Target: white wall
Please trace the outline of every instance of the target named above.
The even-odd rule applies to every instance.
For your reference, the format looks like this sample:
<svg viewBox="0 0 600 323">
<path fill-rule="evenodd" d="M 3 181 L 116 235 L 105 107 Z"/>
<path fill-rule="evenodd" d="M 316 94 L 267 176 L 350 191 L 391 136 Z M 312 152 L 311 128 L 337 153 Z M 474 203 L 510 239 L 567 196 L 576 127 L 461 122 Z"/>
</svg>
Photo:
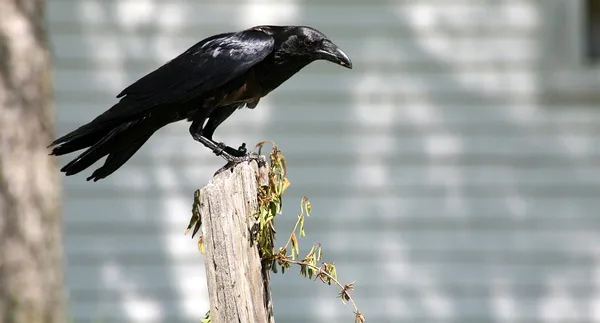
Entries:
<svg viewBox="0 0 600 323">
<path fill-rule="evenodd" d="M 548 24 L 558 27 L 563 23 L 546 17 L 542 2 L 531 0 L 448 1 L 436 0 L 357 1 L 242 0 L 217 2 L 174 0 L 50 0 L 48 14 L 54 55 L 58 132 L 62 134 L 93 118 L 111 105 L 122 88 L 205 37 L 258 24 L 307 24 L 322 30 L 352 57 L 355 67 L 352 72 L 323 62 L 314 63 L 268 96 L 254 111 L 239 111 L 218 130 L 214 138 L 234 145 L 268 139 L 278 142 L 288 159 L 291 187 L 284 203 L 285 217 L 276 224 L 281 235 L 293 224 L 300 197 L 306 193 L 313 203 L 313 215 L 307 223 L 307 248 L 314 240 L 324 243 L 326 257 L 337 263 L 342 281 L 357 281 L 356 300 L 370 322 L 590 322 L 600 320 L 599 297 L 600 276 L 599 249 L 600 144 L 596 140 L 600 126 L 600 112 L 594 103 L 560 103 L 541 100 L 545 92 L 543 63 L 548 52 L 544 38 Z M 186 124 L 181 122 L 159 131 L 125 166 L 103 182 L 88 183 L 83 175 L 65 179 L 65 244 L 68 261 L 66 276 L 70 289 L 70 309 L 74 322 L 197 322 L 207 309 L 203 261 L 190 237 L 182 235 L 190 215 L 193 190 L 203 186 L 223 162 L 189 137 Z M 352 322 L 352 310 L 335 299 L 336 290 L 285 274 L 272 279 L 277 322 Z"/>
</svg>

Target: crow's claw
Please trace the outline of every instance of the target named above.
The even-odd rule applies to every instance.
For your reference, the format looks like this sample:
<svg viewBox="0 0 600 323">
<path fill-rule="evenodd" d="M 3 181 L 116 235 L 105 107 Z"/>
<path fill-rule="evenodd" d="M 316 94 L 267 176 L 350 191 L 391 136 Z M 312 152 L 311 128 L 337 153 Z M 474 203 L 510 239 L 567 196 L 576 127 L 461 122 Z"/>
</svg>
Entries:
<svg viewBox="0 0 600 323">
<path fill-rule="evenodd" d="M 234 156 L 227 154 L 229 153 L 224 152 L 222 156 L 228 161 L 227 164 L 215 172 L 214 176 L 215 176 L 226 170 L 231 170 L 232 172 L 235 165 L 245 162 L 249 162 L 253 160 L 258 160 L 260 159 L 260 155 L 256 153 L 252 152 L 246 154 L 242 156 Z"/>
<path fill-rule="evenodd" d="M 246 143 L 242 143 L 240 147 L 239 146 L 238 150 L 241 154 L 245 155 L 247 154 Z"/>
<path fill-rule="evenodd" d="M 233 147 L 226 146 L 224 149 L 224 151 L 228 153 L 230 155 L 236 157 L 243 157 L 246 153 L 245 151 L 243 152 L 237 149 L 231 148 Z"/>
<path fill-rule="evenodd" d="M 225 158 L 231 163 L 238 164 L 244 162 L 248 162 L 250 161 L 259 159 L 259 155 L 258 154 L 253 152 L 250 152 L 241 156 L 231 156 L 231 158 Z"/>
</svg>

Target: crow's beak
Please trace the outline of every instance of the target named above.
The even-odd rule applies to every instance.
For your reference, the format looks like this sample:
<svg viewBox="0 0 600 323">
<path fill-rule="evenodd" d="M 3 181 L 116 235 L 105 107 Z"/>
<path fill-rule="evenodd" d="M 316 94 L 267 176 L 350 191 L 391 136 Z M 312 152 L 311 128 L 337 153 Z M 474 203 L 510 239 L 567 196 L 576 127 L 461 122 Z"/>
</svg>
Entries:
<svg viewBox="0 0 600 323">
<path fill-rule="evenodd" d="M 352 63 L 349 57 L 338 47 L 332 42 L 328 40 L 324 40 L 321 47 L 317 52 L 319 56 L 319 59 L 324 59 L 347 68 L 352 69 Z"/>
</svg>

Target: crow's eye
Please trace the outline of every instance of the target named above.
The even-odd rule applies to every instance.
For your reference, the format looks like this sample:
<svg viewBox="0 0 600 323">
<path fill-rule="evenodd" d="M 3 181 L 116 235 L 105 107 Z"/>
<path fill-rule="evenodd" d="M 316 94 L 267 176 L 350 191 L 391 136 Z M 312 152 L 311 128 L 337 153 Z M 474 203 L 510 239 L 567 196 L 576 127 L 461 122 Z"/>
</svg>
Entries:
<svg viewBox="0 0 600 323">
<path fill-rule="evenodd" d="M 304 42 L 303 40 L 305 46 L 311 46 L 315 44 L 316 43 L 312 40 L 307 38 L 305 40 L 304 38 Z"/>
</svg>

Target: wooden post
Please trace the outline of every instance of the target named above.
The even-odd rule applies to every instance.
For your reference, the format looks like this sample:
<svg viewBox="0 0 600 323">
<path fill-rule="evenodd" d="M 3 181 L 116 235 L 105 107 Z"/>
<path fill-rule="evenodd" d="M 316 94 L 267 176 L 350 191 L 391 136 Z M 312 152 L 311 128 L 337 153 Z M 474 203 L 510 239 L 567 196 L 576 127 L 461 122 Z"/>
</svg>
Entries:
<svg viewBox="0 0 600 323">
<path fill-rule="evenodd" d="M 205 252 L 206 275 L 210 301 L 210 314 L 212 323 L 274 323 L 268 271 L 263 271 L 257 245 L 252 240 L 251 228 L 256 222 L 253 216 L 258 207 L 257 194 L 259 185 L 267 185 L 268 171 L 264 156 L 260 156 L 262 160 L 242 163 L 234 167 L 233 171 L 227 170 L 215 176 L 200 192 L 200 212 Z"/>
</svg>

